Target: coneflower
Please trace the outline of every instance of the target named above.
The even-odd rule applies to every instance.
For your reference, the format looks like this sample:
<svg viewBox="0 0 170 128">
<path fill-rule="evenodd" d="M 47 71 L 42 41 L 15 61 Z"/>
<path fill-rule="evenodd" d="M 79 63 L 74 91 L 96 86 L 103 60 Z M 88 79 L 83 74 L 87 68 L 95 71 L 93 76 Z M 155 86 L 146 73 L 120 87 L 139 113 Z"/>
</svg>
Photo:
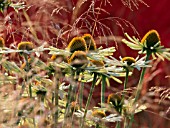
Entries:
<svg viewBox="0 0 170 128">
<path fill-rule="evenodd" d="M 86 41 L 87 49 L 87 50 L 91 51 L 96 50 L 96 44 L 93 38 L 90 34 L 84 34 L 82 38 Z"/>
<path fill-rule="evenodd" d="M 72 55 L 68 61 L 68 63 L 72 66 L 76 68 L 80 68 L 84 66 L 87 66 L 88 60 L 85 52 L 81 51 L 75 51 Z"/>
<path fill-rule="evenodd" d="M 85 40 L 81 37 L 74 37 L 69 44 L 67 48 L 71 53 L 74 53 L 76 51 L 82 51 L 86 52 L 87 50 L 87 46 Z"/>
<path fill-rule="evenodd" d="M 141 43 L 145 45 L 147 49 L 148 47 L 150 49 L 152 47 L 153 47 L 158 43 L 157 47 L 160 46 L 160 37 L 157 31 L 155 30 L 150 30 L 150 31 L 146 33 L 144 37 L 142 38 Z"/>
<path fill-rule="evenodd" d="M 108 96 L 107 103 L 112 105 L 115 109 L 117 112 L 121 113 L 123 105 L 121 95 L 120 94 L 116 94 L 112 93 Z"/>
<path fill-rule="evenodd" d="M 96 118 L 103 119 L 101 118 L 106 117 L 106 115 L 103 111 L 99 110 L 95 110 L 94 112 L 93 110 L 92 116 L 94 117 L 98 117 Z"/>
<path fill-rule="evenodd" d="M 20 42 L 18 45 L 18 50 L 25 50 L 29 51 L 33 49 L 33 47 L 34 47 L 32 42 Z"/>
<path fill-rule="evenodd" d="M 126 57 L 122 58 L 122 60 L 123 64 L 125 62 L 128 64 L 126 65 L 130 65 L 129 66 L 136 62 L 136 60 L 132 57 Z"/>
</svg>

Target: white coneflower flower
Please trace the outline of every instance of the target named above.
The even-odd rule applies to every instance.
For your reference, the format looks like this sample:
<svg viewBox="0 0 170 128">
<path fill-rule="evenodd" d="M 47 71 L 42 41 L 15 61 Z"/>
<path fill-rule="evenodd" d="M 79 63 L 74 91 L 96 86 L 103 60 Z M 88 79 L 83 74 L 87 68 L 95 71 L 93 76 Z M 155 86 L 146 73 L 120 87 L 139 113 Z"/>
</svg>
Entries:
<svg viewBox="0 0 170 128">
<path fill-rule="evenodd" d="M 95 111 L 89 110 L 87 111 L 86 120 L 89 121 L 93 121 L 97 123 L 100 122 L 115 122 L 123 120 L 122 119 L 122 117 L 117 114 L 111 114 L 107 116 L 106 115 L 103 111 L 99 110 L 93 110 Z M 84 112 L 79 110 L 76 112 L 73 113 L 78 117 L 80 117 L 80 118 L 84 116 Z"/>
<path fill-rule="evenodd" d="M 160 36 L 159 35 L 157 31 L 155 30 L 151 30 L 145 34 L 141 41 L 138 39 L 134 37 L 130 37 L 126 32 L 125 35 L 129 40 L 129 41 L 125 39 L 122 40 L 123 44 L 124 43 L 132 49 L 137 50 L 139 50 L 139 53 L 147 53 L 152 54 L 152 56 L 155 60 L 156 56 L 157 56 L 163 60 L 164 60 L 165 57 L 166 59 L 170 60 L 170 48 L 166 48 L 162 45 L 161 44 Z"/>
<path fill-rule="evenodd" d="M 130 69 L 130 70 L 134 68 L 138 69 L 139 70 L 143 67 L 152 67 L 149 65 L 148 64 L 150 61 L 145 62 L 145 56 L 139 59 L 139 57 L 136 58 L 136 59 L 132 57 L 123 57 L 125 58 L 120 57 L 120 60 L 118 60 L 115 58 L 110 56 L 111 59 L 107 58 L 105 60 L 108 64 L 116 66 L 124 67 Z"/>
</svg>

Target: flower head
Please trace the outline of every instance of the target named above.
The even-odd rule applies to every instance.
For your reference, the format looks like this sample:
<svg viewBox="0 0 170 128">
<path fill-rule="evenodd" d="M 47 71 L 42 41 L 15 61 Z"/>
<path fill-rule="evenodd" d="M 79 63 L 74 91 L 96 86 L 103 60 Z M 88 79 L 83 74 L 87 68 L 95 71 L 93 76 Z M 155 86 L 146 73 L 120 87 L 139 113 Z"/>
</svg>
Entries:
<svg viewBox="0 0 170 128">
<path fill-rule="evenodd" d="M 93 111 L 92 116 L 95 117 L 99 118 L 100 119 L 107 116 L 106 115 L 103 111 L 98 110 L 94 110 L 96 111 Z"/>
<path fill-rule="evenodd" d="M 112 59 L 108 59 L 110 58 L 105 59 L 106 63 L 116 66 L 119 66 L 124 68 L 128 68 L 130 70 L 134 70 L 132 69 L 137 68 L 139 70 L 143 67 L 151 67 L 151 66 L 147 64 L 151 61 L 146 61 L 145 63 L 145 56 L 139 59 L 139 57 L 136 58 L 136 59 L 132 57 L 123 57 L 125 58 L 120 57 L 120 61 L 113 57 L 109 57 Z"/>
<path fill-rule="evenodd" d="M 84 66 L 87 66 L 88 60 L 85 52 L 81 51 L 75 51 L 72 55 L 68 61 L 69 64 L 72 64 L 70 65 L 76 68 L 80 68 Z"/>
<path fill-rule="evenodd" d="M 67 48 L 71 53 L 74 53 L 76 51 L 82 51 L 86 52 L 87 50 L 87 46 L 85 40 L 81 37 L 74 37 L 69 44 Z"/>
<path fill-rule="evenodd" d="M 150 31 L 146 33 L 144 37 L 143 37 L 141 41 L 133 36 L 134 37 L 130 37 L 126 32 L 125 35 L 129 40 L 129 41 L 125 39 L 122 40 L 123 44 L 124 43 L 132 49 L 137 50 L 139 50 L 139 53 L 144 53 L 151 54 L 154 59 L 157 57 L 155 56 L 157 56 L 163 60 L 164 60 L 165 57 L 166 59 L 170 60 L 170 48 L 166 48 L 162 45 L 161 44 L 160 36 L 159 35 L 157 31 L 155 30 L 150 30 Z"/>
<path fill-rule="evenodd" d="M 147 49 L 148 48 L 154 47 L 155 44 L 159 43 L 157 46 L 158 47 L 160 45 L 160 37 L 157 31 L 155 30 L 150 30 L 150 31 L 146 33 L 144 37 L 142 38 L 141 43 L 145 45 Z"/>
<path fill-rule="evenodd" d="M 122 119 L 122 117 L 116 114 L 111 114 L 107 116 L 102 110 L 97 110 L 91 111 L 93 110 L 87 110 L 86 120 L 89 121 L 93 121 L 95 126 L 96 123 L 105 122 L 112 122 L 121 121 Z M 79 110 L 78 111 L 74 113 L 77 117 L 83 117 L 84 116 L 84 112 Z"/>
<path fill-rule="evenodd" d="M 86 41 L 87 48 L 90 52 L 92 50 L 96 50 L 96 44 L 93 38 L 90 34 L 84 34 L 82 38 Z"/>
<path fill-rule="evenodd" d="M 0 46 L 1 48 L 5 46 L 5 42 L 3 38 L 1 36 L 0 39 Z"/>
<path fill-rule="evenodd" d="M 121 113 L 123 105 L 122 98 L 121 99 L 121 94 L 116 94 L 112 93 L 108 96 L 107 103 L 112 105 L 115 109 L 117 112 Z"/>
<path fill-rule="evenodd" d="M 18 45 L 18 49 L 21 50 L 25 50 L 29 51 L 33 49 L 33 43 L 31 42 L 20 42 Z"/>
<path fill-rule="evenodd" d="M 125 63 L 126 61 L 127 65 L 131 66 L 129 65 L 131 65 L 137 61 L 132 57 L 124 57 L 123 59 L 122 57 L 122 62 Z"/>
</svg>

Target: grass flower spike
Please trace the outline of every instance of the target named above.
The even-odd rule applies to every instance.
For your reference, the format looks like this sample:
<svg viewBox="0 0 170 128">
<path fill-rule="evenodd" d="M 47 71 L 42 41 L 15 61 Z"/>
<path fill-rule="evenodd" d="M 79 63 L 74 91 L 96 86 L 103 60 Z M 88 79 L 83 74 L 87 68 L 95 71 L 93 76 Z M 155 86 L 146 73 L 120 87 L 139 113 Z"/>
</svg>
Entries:
<svg viewBox="0 0 170 128">
<path fill-rule="evenodd" d="M 5 46 L 5 42 L 3 38 L 1 36 L 0 39 L 0 46 L 1 48 Z"/>
<path fill-rule="evenodd" d="M 90 51 L 96 50 L 96 44 L 93 38 L 90 34 L 84 34 L 82 38 L 86 41 L 87 49 Z"/>
<path fill-rule="evenodd" d="M 67 48 L 71 53 L 74 53 L 76 51 L 82 51 L 86 52 L 87 51 L 87 47 L 86 43 L 84 39 L 80 37 L 74 37 L 69 44 Z"/>
</svg>

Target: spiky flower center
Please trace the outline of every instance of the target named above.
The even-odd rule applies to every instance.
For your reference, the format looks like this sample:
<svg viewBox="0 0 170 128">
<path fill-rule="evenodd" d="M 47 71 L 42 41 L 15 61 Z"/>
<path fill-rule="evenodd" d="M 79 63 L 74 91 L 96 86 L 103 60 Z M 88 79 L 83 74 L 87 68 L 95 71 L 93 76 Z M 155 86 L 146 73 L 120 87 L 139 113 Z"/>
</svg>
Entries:
<svg viewBox="0 0 170 128">
<path fill-rule="evenodd" d="M 132 57 L 124 57 L 123 59 L 122 57 L 122 62 L 127 62 L 127 66 L 128 64 L 129 66 L 137 61 Z"/>
<path fill-rule="evenodd" d="M 146 33 L 144 37 L 142 38 L 141 42 L 142 44 L 146 43 L 147 48 L 151 48 L 152 47 L 160 41 L 160 37 L 157 31 L 155 30 L 150 30 L 150 31 Z"/>
<path fill-rule="evenodd" d="M 68 46 L 68 50 L 72 53 L 74 53 L 76 51 L 85 51 L 86 53 L 87 49 L 86 43 L 84 39 L 80 37 L 76 37 L 72 39 Z"/>
<path fill-rule="evenodd" d="M 25 50 L 29 51 L 33 49 L 33 43 L 31 42 L 22 42 L 18 44 L 18 49 L 21 50 Z"/>
<path fill-rule="evenodd" d="M 82 66 L 87 64 L 88 62 L 88 60 L 85 52 L 81 51 L 75 51 L 72 55 L 68 61 L 69 63 L 70 64 L 74 67 L 78 68 L 82 67 Z"/>
<path fill-rule="evenodd" d="M 89 51 L 94 50 L 96 50 L 96 44 L 93 38 L 90 34 L 84 34 L 83 39 L 84 37 L 85 43 L 86 41 L 87 48 Z"/>
<path fill-rule="evenodd" d="M 104 117 L 106 117 L 106 115 L 103 111 L 95 110 L 94 112 L 93 110 L 92 116 L 95 117 L 100 118 L 100 119 Z"/>
</svg>

